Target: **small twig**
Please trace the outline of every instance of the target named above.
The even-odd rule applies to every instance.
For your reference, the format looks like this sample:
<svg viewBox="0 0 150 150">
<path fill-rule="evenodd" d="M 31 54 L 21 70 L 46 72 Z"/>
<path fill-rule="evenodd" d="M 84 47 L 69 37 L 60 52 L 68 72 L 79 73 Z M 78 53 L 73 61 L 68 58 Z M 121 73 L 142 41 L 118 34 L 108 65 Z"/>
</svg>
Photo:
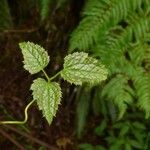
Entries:
<svg viewBox="0 0 150 150">
<path fill-rule="evenodd" d="M 31 33 L 36 31 L 40 28 L 34 28 L 30 29 L 18 29 L 14 30 L 16 29 L 8 30 L 4 30 L 3 32 L 4 34 L 17 33 Z"/>
<path fill-rule="evenodd" d="M 25 148 L 16 141 L 8 134 L 2 130 L 0 128 L 0 133 L 14 144 L 21 150 L 25 150 Z"/>
<path fill-rule="evenodd" d="M 9 125 L 4 125 L 4 126 L 13 131 L 27 138 L 36 143 L 38 143 L 38 144 L 48 148 L 50 150 L 57 150 L 59 149 L 46 143 L 34 137 L 19 130 L 18 130 L 15 128 Z"/>
</svg>

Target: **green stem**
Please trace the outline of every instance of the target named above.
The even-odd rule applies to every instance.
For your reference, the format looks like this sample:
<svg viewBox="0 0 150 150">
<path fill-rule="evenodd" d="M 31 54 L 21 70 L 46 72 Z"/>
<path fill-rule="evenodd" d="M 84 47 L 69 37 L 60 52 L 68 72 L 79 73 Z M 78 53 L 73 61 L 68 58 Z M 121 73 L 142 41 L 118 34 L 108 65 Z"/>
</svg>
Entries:
<svg viewBox="0 0 150 150">
<path fill-rule="evenodd" d="M 59 72 L 50 78 L 49 81 L 53 80 L 55 78 L 59 75 L 60 75 L 61 71 L 59 71 Z"/>
<path fill-rule="evenodd" d="M 0 124 L 25 124 L 27 122 L 28 118 L 28 113 L 27 112 L 29 108 L 34 102 L 36 100 L 32 100 L 26 107 L 24 111 L 25 117 L 26 118 L 22 121 L 0 121 Z"/>
<path fill-rule="evenodd" d="M 50 80 L 50 79 L 46 72 L 42 69 L 42 71 L 47 79 L 49 82 Z"/>
</svg>

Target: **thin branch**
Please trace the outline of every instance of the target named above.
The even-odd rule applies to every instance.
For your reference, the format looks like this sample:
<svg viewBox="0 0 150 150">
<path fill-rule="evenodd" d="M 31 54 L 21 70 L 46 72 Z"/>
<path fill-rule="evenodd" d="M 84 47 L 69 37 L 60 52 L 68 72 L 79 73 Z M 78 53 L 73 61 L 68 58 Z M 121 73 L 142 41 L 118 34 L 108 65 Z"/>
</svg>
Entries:
<svg viewBox="0 0 150 150">
<path fill-rule="evenodd" d="M 25 150 L 25 148 L 16 141 L 8 134 L 2 130 L 0 128 L 0 133 L 14 144 L 21 150 Z"/>
<path fill-rule="evenodd" d="M 14 30 L 16 29 L 7 30 L 1 31 L 5 34 L 16 33 L 31 33 L 36 31 L 40 28 L 33 28 L 31 29 L 18 29 Z"/>
<path fill-rule="evenodd" d="M 9 125 L 4 125 L 4 126 L 13 131 L 27 138 L 28 139 L 29 139 L 34 142 L 39 144 L 40 145 L 41 145 L 48 148 L 50 150 L 57 150 L 59 149 L 46 143 L 28 134 L 23 132 L 23 131 L 18 130 L 15 128 Z"/>
</svg>

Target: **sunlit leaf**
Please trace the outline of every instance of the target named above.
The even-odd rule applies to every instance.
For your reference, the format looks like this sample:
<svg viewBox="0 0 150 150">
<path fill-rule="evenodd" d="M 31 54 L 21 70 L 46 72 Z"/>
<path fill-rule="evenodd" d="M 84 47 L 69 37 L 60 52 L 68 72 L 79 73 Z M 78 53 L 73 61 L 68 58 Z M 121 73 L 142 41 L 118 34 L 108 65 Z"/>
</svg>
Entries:
<svg viewBox="0 0 150 150">
<path fill-rule="evenodd" d="M 50 83 L 41 78 L 37 78 L 39 79 L 34 80 L 32 86 L 31 84 L 31 89 L 33 92 L 33 100 L 34 98 L 37 102 L 39 109 L 42 110 L 43 115 L 47 120 L 49 124 L 52 122 L 54 116 L 55 116 L 58 109 L 58 105 L 60 104 L 61 96 L 62 96 L 61 91 L 61 89 L 58 83 L 54 82 L 50 82 Z"/>
<path fill-rule="evenodd" d="M 88 56 L 88 54 L 83 52 L 76 52 L 74 53 L 69 55 L 65 57 L 64 62 L 64 68 L 61 73 L 61 76 L 66 80 L 71 83 L 73 83 L 77 85 L 82 85 L 82 83 L 98 84 L 99 83 L 107 78 L 107 74 L 108 74 L 107 70 L 104 65 L 103 65 L 96 59 Z"/>
<path fill-rule="evenodd" d="M 45 49 L 38 45 L 31 42 L 23 42 L 19 44 L 20 48 L 21 48 L 24 59 L 24 68 L 30 72 L 32 74 L 34 74 L 40 71 L 44 68 L 46 67 L 49 62 L 49 57 L 46 51 L 45 50 Z"/>
</svg>

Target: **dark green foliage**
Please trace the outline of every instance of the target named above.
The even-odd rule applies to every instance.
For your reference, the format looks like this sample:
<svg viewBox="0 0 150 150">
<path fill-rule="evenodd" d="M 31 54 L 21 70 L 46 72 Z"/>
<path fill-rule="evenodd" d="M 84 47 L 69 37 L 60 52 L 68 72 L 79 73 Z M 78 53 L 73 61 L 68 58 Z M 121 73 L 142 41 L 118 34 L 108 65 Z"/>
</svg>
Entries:
<svg viewBox="0 0 150 150">
<path fill-rule="evenodd" d="M 149 105 L 150 96 L 149 92 L 150 88 L 150 81 L 149 83 L 150 75 L 150 43 L 150 1 L 148 0 L 88 0 L 82 12 L 82 19 L 77 28 L 73 32 L 71 36 L 70 43 L 70 51 L 81 50 L 88 51 L 92 53 L 100 59 L 109 69 L 109 78 L 102 91 L 101 97 L 108 100 L 113 101 L 118 107 L 120 111 L 119 118 L 121 118 L 127 109 L 128 105 L 135 106 L 145 111 L 147 119 L 150 115 L 150 103 Z"/>
<path fill-rule="evenodd" d="M 112 78 L 110 82 L 105 86 L 102 92 L 102 96 L 106 98 L 106 99 L 113 100 L 114 103 L 118 105 L 120 111 L 119 118 L 123 117 L 122 116 L 125 112 L 127 108 L 127 104 L 132 104 L 133 100 L 132 93 L 134 93 L 130 86 L 128 84 L 128 78 L 122 75 L 119 75 L 114 78 Z M 112 91 L 110 92 L 108 94 L 108 91 Z M 119 94 L 116 94 L 116 90 L 117 92 Z"/>
<path fill-rule="evenodd" d="M 109 131 L 109 135 L 106 139 L 108 142 L 110 146 L 109 145 L 109 150 L 121 150 L 119 149 L 126 150 L 141 149 L 141 150 L 145 149 L 145 139 L 147 136 L 146 132 L 146 128 L 144 124 L 138 122 L 122 121 L 124 122 L 119 122 L 113 125 L 113 131 Z"/>
<path fill-rule="evenodd" d="M 103 142 L 99 145 L 94 146 L 90 144 L 82 144 L 78 147 L 82 150 L 106 150 L 104 149 L 111 150 L 135 150 L 139 149 L 144 150 L 149 150 L 150 146 L 149 144 L 150 140 L 150 135 L 148 122 L 142 122 L 134 121 L 135 117 L 137 119 L 139 116 L 139 114 L 135 114 L 131 120 L 130 119 L 130 118 L 126 118 L 126 120 L 121 120 L 123 121 L 115 122 L 110 128 L 110 123 L 107 121 L 100 122 L 100 125 L 95 128 L 95 134 L 96 134 L 98 139 L 103 139 Z M 128 115 L 131 117 L 130 114 Z M 97 148 L 99 147 L 100 149 Z"/>
<path fill-rule="evenodd" d="M 6 29 L 10 29 L 8 28 L 12 27 L 12 20 L 11 16 L 10 11 L 7 0 L 1 0 L 0 3 L 0 30 Z"/>
<path fill-rule="evenodd" d="M 137 75 L 134 81 L 134 83 L 136 90 L 137 99 L 139 99 L 138 104 L 138 105 L 141 109 L 145 110 L 146 114 L 146 118 L 148 118 L 150 115 L 150 92 L 149 93 L 150 89 L 150 75 L 146 74 L 142 74 L 138 76 Z"/>
<path fill-rule="evenodd" d="M 51 5 L 53 1 L 54 2 L 53 0 L 40 0 L 40 6 L 41 8 L 40 13 L 41 19 L 42 21 L 48 17 L 49 16 L 50 8 Z"/>
<path fill-rule="evenodd" d="M 87 116 L 89 111 L 90 99 L 91 95 L 90 97 L 90 90 L 86 88 L 82 88 L 78 91 L 77 98 L 77 108 L 76 106 L 77 110 L 76 109 L 77 117 L 77 121 L 76 119 L 77 125 L 77 137 L 80 138 L 81 138 L 82 133 L 85 127 Z"/>
<path fill-rule="evenodd" d="M 49 19 L 47 18 L 53 14 L 53 10 L 54 11 L 59 8 L 64 6 L 69 0 L 56 0 L 58 1 L 52 0 L 39 0 L 40 13 L 41 21 L 43 21 L 47 19 Z"/>
<path fill-rule="evenodd" d="M 99 145 L 95 146 L 90 145 L 92 144 L 85 143 L 84 144 L 80 144 L 79 147 L 80 150 L 107 150 L 102 146 Z"/>
<path fill-rule="evenodd" d="M 135 11 L 141 4 L 142 2 L 142 0 L 117 0 L 88 0 L 82 14 L 83 14 L 83 18 L 76 30 L 73 32 L 72 37 L 70 43 L 70 50 L 78 49 L 83 50 L 85 50 L 92 46 L 93 44 L 97 42 L 99 34 L 105 33 L 111 27 L 113 27 L 128 16 L 129 16 L 131 12 Z"/>
</svg>

